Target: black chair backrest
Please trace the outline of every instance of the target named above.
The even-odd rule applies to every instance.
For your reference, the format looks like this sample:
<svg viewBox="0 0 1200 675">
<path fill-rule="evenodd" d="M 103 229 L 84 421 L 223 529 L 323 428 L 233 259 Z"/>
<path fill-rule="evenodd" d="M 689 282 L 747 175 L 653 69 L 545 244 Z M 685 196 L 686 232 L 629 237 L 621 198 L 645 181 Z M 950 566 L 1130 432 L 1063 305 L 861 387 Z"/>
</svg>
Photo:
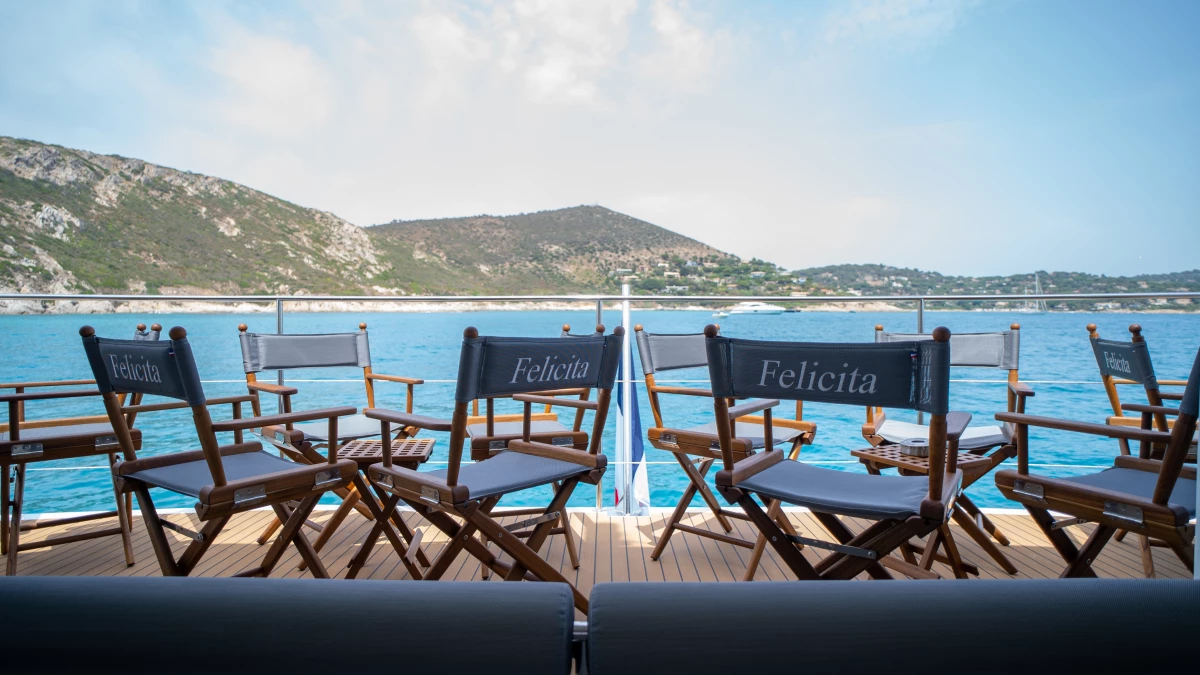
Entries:
<svg viewBox="0 0 1200 675">
<path fill-rule="evenodd" d="M 809 401 L 860 406 L 875 406 L 918 410 L 935 415 L 945 415 L 948 411 L 950 342 L 931 340 L 884 343 L 816 343 L 759 341 L 715 336 L 706 339 L 708 365 L 713 394 L 717 397 L 762 398 Z"/>
<path fill-rule="evenodd" d="M 455 400 L 465 404 L 475 399 L 574 387 L 612 389 L 620 359 L 622 333 L 616 333 L 606 336 L 581 336 L 574 339 L 477 336 L 463 338 Z"/>
<path fill-rule="evenodd" d="M 1091 343 L 1098 367 L 1102 375 L 1128 380 L 1142 384 L 1148 390 L 1155 390 L 1159 388 L 1146 341 L 1134 341 L 1128 342 L 1092 337 Z"/>
<path fill-rule="evenodd" d="M 84 348 L 98 388 L 103 393 L 136 393 L 158 395 L 184 401 L 193 406 L 203 406 L 206 400 L 191 348 L 182 329 L 173 329 L 171 333 L 179 332 L 181 338 L 164 341 L 106 339 L 96 336 L 89 326 L 80 331 Z"/>
</svg>

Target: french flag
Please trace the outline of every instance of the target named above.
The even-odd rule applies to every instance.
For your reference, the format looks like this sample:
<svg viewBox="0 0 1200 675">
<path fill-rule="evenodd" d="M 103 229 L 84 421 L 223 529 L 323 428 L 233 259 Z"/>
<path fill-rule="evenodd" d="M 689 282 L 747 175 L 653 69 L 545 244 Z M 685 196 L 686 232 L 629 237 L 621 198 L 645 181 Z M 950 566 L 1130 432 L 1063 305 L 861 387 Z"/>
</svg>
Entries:
<svg viewBox="0 0 1200 675">
<path fill-rule="evenodd" d="M 629 511 L 639 513 L 649 508 L 650 502 L 640 411 L 636 386 L 636 380 L 630 380 L 631 404 L 627 405 L 624 395 L 625 390 L 624 386 L 618 386 L 618 409 L 621 417 L 630 416 L 631 437 L 628 441 L 631 474 L 632 498 L 636 506 Z M 622 497 L 620 493 L 619 481 L 614 481 L 615 504 L 620 506 Z M 618 382 L 623 382 L 624 358 L 618 368 Z"/>
</svg>

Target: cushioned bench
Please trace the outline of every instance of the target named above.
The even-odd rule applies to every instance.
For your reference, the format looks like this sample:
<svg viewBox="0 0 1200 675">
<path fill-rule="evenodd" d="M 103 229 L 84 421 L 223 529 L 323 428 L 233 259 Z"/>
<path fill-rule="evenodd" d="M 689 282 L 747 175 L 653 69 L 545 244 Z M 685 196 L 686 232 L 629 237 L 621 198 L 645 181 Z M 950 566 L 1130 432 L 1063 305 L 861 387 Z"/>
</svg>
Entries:
<svg viewBox="0 0 1200 675">
<path fill-rule="evenodd" d="M 570 673 L 574 610 L 570 588 L 564 584 L 515 584 L 454 582 L 340 581 L 291 579 L 130 578 L 74 578 L 18 577 L 0 579 L 0 640 L 5 646 L 0 671 L 31 673 L 118 673 L 148 672 L 232 675 L 238 673 L 307 673 L 336 675 L 353 672 L 438 673 Z"/>
<path fill-rule="evenodd" d="M 921 673 L 1109 673 L 1192 672 L 1200 660 L 1200 581 L 1100 580 L 1046 580 L 866 582 L 678 583 L 607 583 L 594 586 L 590 600 L 588 651 L 589 674 L 665 673 L 804 673 Z"/>
</svg>

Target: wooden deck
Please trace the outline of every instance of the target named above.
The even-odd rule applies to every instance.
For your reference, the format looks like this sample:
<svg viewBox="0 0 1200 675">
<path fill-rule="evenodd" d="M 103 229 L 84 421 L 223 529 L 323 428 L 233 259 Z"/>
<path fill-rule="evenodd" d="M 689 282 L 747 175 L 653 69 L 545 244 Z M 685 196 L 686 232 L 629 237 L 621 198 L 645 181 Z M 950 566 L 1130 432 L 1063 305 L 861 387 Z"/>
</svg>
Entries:
<svg viewBox="0 0 1200 675">
<path fill-rule="evenodd" d="M 658 562 L 648 559 L 669 514 L 665 509 L 643 517 L 610 517 L 591 510 L 572 511 L 572 522 L 580 543 L 580 569 L 572 570 L 561 537 L 553 537 L 544 556 L 586 595 L 595 583 L 610 581 L 675 581 L 730 582 L 740 580 L 750 551 L 678 531 Z M 118 537 L 107 537 L 23 552 L 19 560 L 19 575 L 157 576 L 160 572 L 140 517 L 134 520 L 136 565 L 125 567 Z M 981 578 L 1054 578 L 1064 565 L 1029 517 L 1013 513 L 989 514 L 1013 543 L 1004 550 L 1021 572 L 1009 577 L 964 534 L 955 537 L 966 560 L 979 566 Z M 264 551 L 255 541 L 271 515 L 264 510 L 236 516 L 211 548 L 194 574 L 201 576 L 226 576 L 258 564 Z M 331 574 L 340 577 L 368 527 L 368 521 L 353 515 L 335 534 L 321 556 Z M 1101 577 L 1142 577 L 1142 569 L 1135 538 L 1129 537 L 1123 542 L 1112 541 L 1093 565 Z M 380 543 L 359 578 L 404 579 L 409 577 L 389 545 Z M 23 543 L 113 525 L 107 520 L 27 531 L 22 536 Z M 1191 576 L 1168 549 L 1154 548 L 1153 553 L 1159 577 L 1187 578 Z M 404 517 L 412 525 L 426 530 L 423 547 L 432 559 L 447 540 L 410 511 Z M 465 552 L 455 561 L 447 578 L 459 580 L 480 580 L 480 566 Z M 789 580 L 788 575 L 769 547 L 756 580 Z M 797 511 L 788 513 L 800 531 L 814 537 L 829 538 L 809 513 Z M 300 557 L 291 546 L 272 576 L 310 576 L 295 569 Z M 711 529 L 720 528 L 706 512 L 693 511 L 689 525 Z M 1068 527 L 1069 534 L 1081 544 L 1093 526 Z M 193 528 L 200 529 L 193 514 L 173 514 L 166 516 L 178 523 L 190 520 Z M 749 523 L 733 520 L 738 534 L 747 539 L 752 535 Z M 188 539 L 169 533 L 180 551 Z M 323 522 L 333 511 L 315 512 L 314 521 Z M 940 563 L 936 569 L 944 576 L 953 576 Z M 816 554 L 810 547 L 805 553 L 814 559 Z"/>
</svg>

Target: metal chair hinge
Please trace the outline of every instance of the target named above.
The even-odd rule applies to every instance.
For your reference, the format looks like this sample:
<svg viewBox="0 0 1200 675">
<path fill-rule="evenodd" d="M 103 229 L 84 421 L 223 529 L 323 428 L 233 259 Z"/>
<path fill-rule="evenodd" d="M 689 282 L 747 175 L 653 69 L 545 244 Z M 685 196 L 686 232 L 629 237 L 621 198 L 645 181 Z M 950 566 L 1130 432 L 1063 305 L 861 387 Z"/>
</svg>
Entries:
<svg viewBox="0 0 1200 675">
<path fill-rule="evenodd" d="M 114 435 L 107 435 L 103 436 L 100 436 L 95 439 L 95 447 L 97 451 L 103 451 L 112 452 L 120 449 L 118 437 Z"/>
<path fill-rule="evenodd" d="M 1103 513 L 1104 515 L 1116 520 L 1140 526 L 1144 524 L 1144 514 L 1142 509 L 1131 505 L 1112 501 L 1105 501 Z"/>
<path fill-rule="evenodd" d="M 1024 480 L 1014 480 L 1013 492 L 1039 501 L 1045 503 L 1044 486 Z"/>
<path fill-rule="evenodd" d="M 265 485 L 257 485 L 236 490 L 235 489 L 233 502 L 236 507 L 245 504 L 265 499 L 266 495 L 266 489 Z"/>
<path fill-rule="evenodd" d="M 340 471 L 336 469 L 329 469 L 329 470 L 318 472 L 315 477 L 314 484 L 314 490 L 336 484 L 342 480 Z"/>
<path fill-rule="evenodd" d="M 31 458 L 40 457 L 43 453 L 43 444 L 38 441 L 33 443 L 20 443 L 12 445 L 10 451 L 12 458 Z"/>
</svg>

